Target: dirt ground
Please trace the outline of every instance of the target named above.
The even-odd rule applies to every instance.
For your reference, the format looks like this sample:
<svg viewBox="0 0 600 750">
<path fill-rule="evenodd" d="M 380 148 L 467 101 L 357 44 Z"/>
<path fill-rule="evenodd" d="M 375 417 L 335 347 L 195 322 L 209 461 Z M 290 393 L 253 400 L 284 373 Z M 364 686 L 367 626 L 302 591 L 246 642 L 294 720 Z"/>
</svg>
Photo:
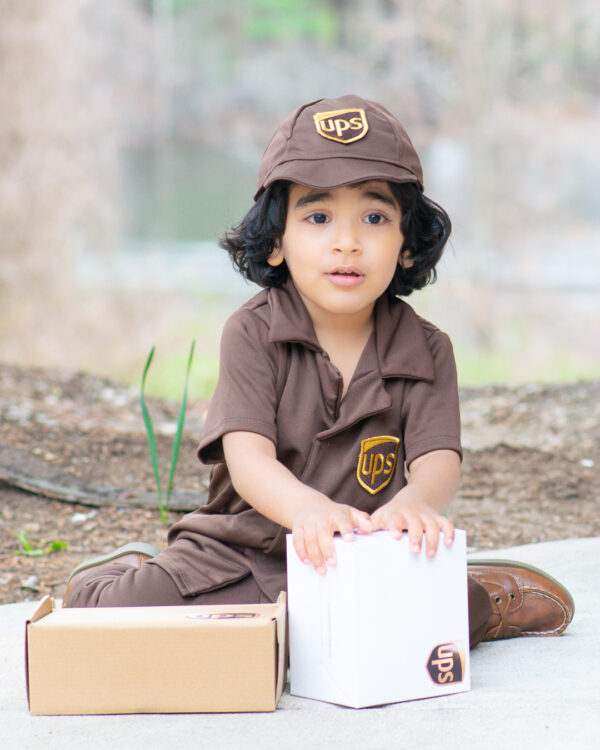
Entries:
<svg viewBox="0 0 600 750">
<path fill-rule="evenodd" d="M 139 393 L 104 379 L 88 375 L 0 365 L 0 603 L 39 599 L 45 592 L 61 597 L 68 572 L 83 559 L 129 541 L 144 540 L 164 547 L 168 525 L 159 520 L 152 469 L 139 404 Z M 600 381 L 555 386 L 532 385 L 461 390 L 464 454 L 462 486 L 448 513 L 458 527 L 467 529 L 470 547 L 481 550 L 532 542 L 600 535 Z M 169 522 L 205 500 L 208 474 L 195 458 L 195 448 L 201 432 L 206 405 L 199 402 L 189 404 Z M 178 405 L 154 400 L 150 404 L 158 439 L 162 480 L 166 482 Z M 67 548 L 32 557 L 21 554 L 18 537 L 24 530 L 33 548 L 43 550 L 53 542 L 66 542 Z"/>
</svg>

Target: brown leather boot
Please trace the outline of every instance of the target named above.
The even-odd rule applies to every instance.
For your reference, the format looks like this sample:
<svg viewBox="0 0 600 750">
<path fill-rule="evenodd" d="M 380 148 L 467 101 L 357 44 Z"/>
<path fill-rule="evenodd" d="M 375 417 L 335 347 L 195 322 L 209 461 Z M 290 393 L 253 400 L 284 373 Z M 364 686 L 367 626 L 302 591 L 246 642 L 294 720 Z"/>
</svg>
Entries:
<svg viewBox="0 0 600 750">
<path fill-rule="evenodd" d="M 572 620 L 574 612 L 574 602 L 572 596 L 560 583 L 543 571 L 528 564 L 507 560 L 477 560 L 468 563 L 468 574 L 476 579 L 488 592 L 493 611 L 489 619 L 484 641 L 508 638 L 519 636 L 551 636 L 560 635 Z"/>
<path fill-rule="evenodd" d="M 67 602 L 69 594 L 78 581 L 87 574 L 89 569 L 113 563 L 124 563 L 138 568 L 144 560 L 152 558 L 159 554 L 160 550 L 152 545 L 143 542 L 126 544 L 104 555 L 89 559 L 81 563 L 72 571 L 67 580 L 67 587 L 63 596 L 63 607 L 68 606 Z"/>
</svg>

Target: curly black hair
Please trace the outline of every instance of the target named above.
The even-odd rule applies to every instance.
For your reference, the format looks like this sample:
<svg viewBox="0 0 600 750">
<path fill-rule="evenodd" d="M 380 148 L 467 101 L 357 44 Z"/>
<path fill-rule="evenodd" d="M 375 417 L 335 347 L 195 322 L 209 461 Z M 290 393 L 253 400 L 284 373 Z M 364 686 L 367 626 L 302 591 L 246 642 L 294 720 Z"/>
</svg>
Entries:
<svg viewBox="0 0 600 750">
<path fill-rule="evenodd" d="M 402 216 L 400 226 L 404 241 L 401 251 L 408 250 L 413 263 L 409 269 L 399 264 L 386 293 L 392 297 L 407 296 L 413 291 L 435 281 L 437 277 L 436 268 L 451 231 L 451 221 L 444 209 L 425 195 L 415 183 L 402 183 L 388 182 L 390 189 L 401 210 Z M 243 219 L 220 239 L 219 245 L 228 252 L 234 265 L 244 277 L 264 287 L 279 287 L 287 280 L 288 270 L 285 261 L 274 267 L 266 263 L 276 243 L 282 237 L 285 227 L 287 214 L 289 182 L 277 181 L 268 187 L 259 197 Z"/>
</svg>

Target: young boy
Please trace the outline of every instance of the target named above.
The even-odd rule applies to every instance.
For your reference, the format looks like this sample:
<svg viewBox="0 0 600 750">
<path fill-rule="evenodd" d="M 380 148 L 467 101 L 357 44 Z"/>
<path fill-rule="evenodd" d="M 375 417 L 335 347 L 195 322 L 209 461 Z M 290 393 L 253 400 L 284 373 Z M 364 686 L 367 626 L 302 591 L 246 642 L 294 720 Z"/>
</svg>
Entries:
<svg viewBox="0 0 600 750">
<path fill-rule="evenodd" d="M 77 567 L 70 578 L 64 606 L 121 606 L 274 601 L 286 584 L 285 535 L 291 528 L 298 556 L 321 574 L 336 563 L 332 536 L 338 532 L 349 543 L 355 534 L 387 529 L 397 538 L 407 531 L 413 552 L 434 557 L 441 535 L 446 545 L 453 544 L 453 524 L 442 515 L 458 487 L 461 455 L 458 398 L 454 360 L 449 339 L 399 299 L 435 279 L 435 268 L 451 230 L 446 212 L 424 195 L 420 161 L 403 127 L 384 107 L 355 95 L 309 103 L 295 110 L 276 131 L 262 158 L 254 206 L 222 243 L 243 275 L 266 288 L 230 317 L 223 331 L 220 374 L 199 449 L 200 460 L 213 464 L 208 503 L 171 527 L 165 551 L 134 543 Z M 469 566 L 469 605 L 471 642 L 520 635 L 559 635 L 573 616 L 573 601 L 566 589 L 541 571 L 518 563 L 490 561 Z"/>
</svg>

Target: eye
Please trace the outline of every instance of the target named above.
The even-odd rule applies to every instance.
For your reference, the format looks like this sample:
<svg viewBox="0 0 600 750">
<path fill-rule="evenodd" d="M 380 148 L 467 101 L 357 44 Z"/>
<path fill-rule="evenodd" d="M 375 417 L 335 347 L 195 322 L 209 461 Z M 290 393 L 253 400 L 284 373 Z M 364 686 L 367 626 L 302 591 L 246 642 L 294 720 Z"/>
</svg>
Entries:
<svg viewBox="0 0 600 750">
<path fill-rule="evenodd" d="M 386 221 L 386 217 L 382 214 L 378 213 L 369 213 L 365 219 L 366 223 L 376 225 L 380 224 Z"/>
<path fill-rule="evenodd" d="M 317 224 L 323 224 L 329 221 L 328 217 L 322 213 L 314 213 L 309 216 L 308 219 L 309 222 Z"/>
</svg>

